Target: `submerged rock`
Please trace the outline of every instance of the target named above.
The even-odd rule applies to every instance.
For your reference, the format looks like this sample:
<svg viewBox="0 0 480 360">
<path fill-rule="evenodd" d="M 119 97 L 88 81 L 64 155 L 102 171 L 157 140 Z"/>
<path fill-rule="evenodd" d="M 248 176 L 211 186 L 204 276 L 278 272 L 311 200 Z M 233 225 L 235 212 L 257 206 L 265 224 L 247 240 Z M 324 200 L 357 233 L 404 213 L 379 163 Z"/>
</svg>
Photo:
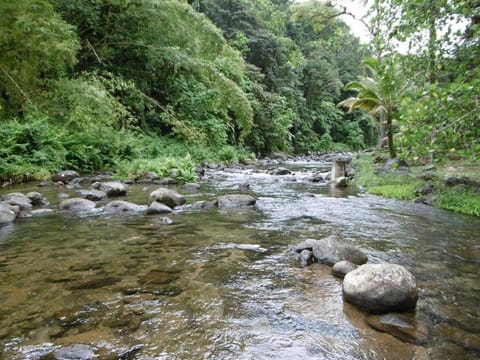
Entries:
<svg viewBox="0 0 480 360">
<path fill-rule="evenodd" d="M 113 201 L 104 206 L 103 212 L 107 214 L 122 215 L 127 215 L 141 213 L 147 210 L 147 206 L 138 205 L 130 202 L 118 200 L 117 201 Z"/>
<path fill-rule="evenodd" d="M 231 194 L 229 195 L 225 195 L 218 197 L 218 207 L 221 208 L 225 208 L 246 207 L 255 205 L 256 201 L 256 199 L 252 196 L 244 194 Z"/>
<path fill-rule="evenodd" d="M 35 209 L 37 210 L 32 210 L 30 213 L 30 215 L 36 216 L 47 215 L 51 214 L 55 211 L 52 209 Z"/>
<path fill-rule="evenodd" d="M 381 315 L 371 315 L 367 317 L 367 324 L 376 330 L 387 333 L 397 338 L 402 341 L 418 345 L 426 345 L 428 338 L 428 331 L 425 325 L 417 322 L 413 316 L 409 316 L 405 314 L 392 313 Z"/>
<path fill-rule="evenodd" d="M 345 300 L 370 313 L 383 313 L 401 311 L 399 312 L 414 310 L 418 297 L 418 292 L 414 276 L 403 266 L 394 264 L 365 264 L 350 272 L 345 276 L 343 284 L 343 295 Z"/>
<path fill-rule="evenodd" d="M 92 210 L 96 207 L 96 203 L 90 200 L 85 199 L 81 198 L 70 198 L 65 200 L 64 200 L 59 204 L 59 208 L 61 211 L 65 211 L 82 212 Z"/>
<path fill-rule="evenodd" d="M 90 360 L 96 358 L 95 350 L 96 349 L 88 345 L 80 344 L 76 344 L 71 346 L 59 349 L 54 352 L 54 359 L 61 359 L 82 360 Z"/>
</svg>

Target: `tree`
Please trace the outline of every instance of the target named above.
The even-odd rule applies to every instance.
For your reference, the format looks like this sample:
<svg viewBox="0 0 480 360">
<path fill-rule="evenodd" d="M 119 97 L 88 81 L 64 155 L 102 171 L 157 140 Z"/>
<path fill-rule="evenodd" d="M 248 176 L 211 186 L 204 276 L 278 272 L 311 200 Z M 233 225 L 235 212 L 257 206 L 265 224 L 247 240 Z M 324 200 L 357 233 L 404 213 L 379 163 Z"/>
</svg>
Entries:
<svg viewBox="0 0 480 360">
<path fill-rule="evenodd" d="M 345 90 L 354 91 L 357 93 L 355 97 L 351 97 L 339 102 L 337 106 L 347 107 L 349 113 L 358 108 L 368 112 L 377 119 L 380 132 L 380 137 L 382 137 L 382 128 L 385 127 L 389 152 L 391 158 L 396 158 L 396 150 L 393 141 L 393 122 L 395 114 L 396 105 L 400 97 L 407 87 L 399 87 L 400 83 L 396 76 L 394 63 L 387 67 L 381 65 L 377 59 L 371 58 L 367 58 L 364 63 L 371 73 L 371 77 L 367 76 L 359 76 L 357 81 L 352 81 L 345 86 Z"/>
<path fill-rule="evenodd" d="M 76 58 L 79 45 L 74 27 L 63 20 L 48 1 L 40 0 L 20 0 L 16 1 L 0 1 L 0 105 L 6 116 L 16 115 L 23 112 L 25 103 L 34 101 L 44 90 L 46 80 L 65 75 L 68 69 L 76 63 Z"/>
</svg>

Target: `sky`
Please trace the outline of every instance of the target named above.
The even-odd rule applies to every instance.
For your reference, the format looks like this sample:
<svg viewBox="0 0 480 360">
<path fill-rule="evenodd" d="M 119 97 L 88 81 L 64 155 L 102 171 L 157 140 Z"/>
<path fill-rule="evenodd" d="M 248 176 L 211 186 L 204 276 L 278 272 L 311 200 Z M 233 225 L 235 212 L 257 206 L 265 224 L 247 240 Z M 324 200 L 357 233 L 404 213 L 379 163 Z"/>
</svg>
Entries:
<svg viewBox="0 0 480 360">
<path fill-rule="evenodd" d="M 342 15 L 340 18 L 352 29 L 352 33 L 360 39 L 362 43 L 367 43 L 372 39 L 367 29 L 363 23 L 359 20 L 355 20 L 352 16 L 346 15 Z M 364 3 L 364 1 L 346 0 L 337 0 L 333 3 L 338 4 L 346 7 L 347 11 L 355 15 L 356 18 L 360 18 L 364 16 L 369 8 Z M 311 0 L 294 0 L 298 3 L 307 2 Z"/>
</svg>

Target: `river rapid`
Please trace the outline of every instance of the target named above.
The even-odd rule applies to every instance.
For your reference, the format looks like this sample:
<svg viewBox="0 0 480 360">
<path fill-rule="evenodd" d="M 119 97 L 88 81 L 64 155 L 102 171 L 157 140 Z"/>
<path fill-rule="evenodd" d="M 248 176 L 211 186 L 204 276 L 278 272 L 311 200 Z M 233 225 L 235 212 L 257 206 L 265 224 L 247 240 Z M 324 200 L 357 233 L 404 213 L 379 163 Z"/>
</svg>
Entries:
<svg viewBox="0 0 480 360">
<path fill-rule="evenodd" d="M 271 176 L 268 171 L 278 165 L 266 162 L 254 167 L 207 169 L 199 192 L 187 193 L 180 187 L 171 187 L 186 196 L 188 205 L 200 200 L 212 201 L 219 195 L 243 192 L 256 197 L 258 203 L 252 208 L 194 210 L 184 205 L 168 216 L 173 222 L 169 224 L 163 215 L 109 216 L 101 214 L 82 215 L 56 212 L 48 215 L 20 218 L 14 223 L 0 228 L 0 347 L 2 359 L 386 359 L 480 359 L 480 219 L 409 202 L 391 200 L 362 193 L 354 186 L 339 190 L 328 184 L 307 181 L 315 172 L 328 170 L 331 164 L 320 161 L 296 159 L 280 164 L 293 172 L 284 176 Z M 371 317 L 342 300 L 342 280 L 331 275 L 331 268 L 317 263 L 302 268 L 290 248 L 308 238 L 319 239 L 333 234 L 364 251 L 372 263 L 390 262 L 403 265 L 416 276 L 419 294 L 416 312 L 407 315 L 420 335 L 413 341 L 402 341 L 388 333 L 375 330 L 367 323 Z M 0 193 L 39 191 L 47 197 L 53 210 L 58 207 L 60 192 L 75 197 L 75 190 L 53 186 L 39 189 L 35 183 L 0 189 Z M 146 205 L 149 194 L 159 185 L 133 184 L 121 199 Z"/>
</svg>

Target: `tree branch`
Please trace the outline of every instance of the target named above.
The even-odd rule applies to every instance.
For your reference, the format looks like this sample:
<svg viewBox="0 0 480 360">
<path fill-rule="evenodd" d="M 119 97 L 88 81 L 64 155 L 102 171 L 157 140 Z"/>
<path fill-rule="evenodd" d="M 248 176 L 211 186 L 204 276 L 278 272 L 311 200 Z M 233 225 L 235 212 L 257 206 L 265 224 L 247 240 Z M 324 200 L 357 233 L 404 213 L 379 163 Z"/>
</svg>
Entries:
<svg viewBox="0 0 480 360">
<path fill-rule="evenodd" d="M 26 92 L 25 92 L 7 71 L 0 65 L 0 71 L 2 71 L 6 76 L 14 85 L 15 87 L 19 92 L 25 100 L 30 101 L 30 99 Z"/>
</svg>

